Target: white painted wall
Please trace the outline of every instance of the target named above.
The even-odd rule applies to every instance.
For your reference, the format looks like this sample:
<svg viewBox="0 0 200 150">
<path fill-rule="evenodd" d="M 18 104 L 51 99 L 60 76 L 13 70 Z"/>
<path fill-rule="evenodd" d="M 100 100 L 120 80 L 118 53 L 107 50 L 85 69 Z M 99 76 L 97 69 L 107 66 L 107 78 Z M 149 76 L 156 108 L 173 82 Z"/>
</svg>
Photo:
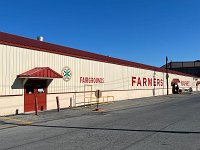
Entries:
<svg viewBox="0 0 200 150">
<path fill-rule="evenodd" d="M 7 96 L 9 97 L 5 96 L 7 97 L 0 97 L 0 116 L 4 115 L 15 114 L 17 109 L 18 109 L 19 114 L 20 113 L 23 113 L 24 111 L 24 100 L 23 102 L 24 97 L 22 96 Z"/>
<path fill-rule="evenodd" d="M 80 77 L 95 77 L 104 78 L 105 83 L 100 83 L 98 84 L 94 83 L 88 85 L 92 85 L 92 91 L 99 89 L 103 91 L 104 96 L 114 96 L 116 100 L 130 99 L 135 98 L 161 95 L 166 94 L 166 74 L 161 72 L 154 72 L 156 71 L 142 69 L 125 66 L 94 61 L 72 57 L 50 53 L 4 45 L 0 45 L 0 90 L 0 96 L 7 95 L 6 97 L 0 97 L 0 115 L 13 114 L 18 108 L 20 113 L 22 113 L 24 108 L 24 101 L 23 96 L 7 96 L 10 95 L 18 95 L 23 94 L 24 90 L 21 86 L 21 80 L 17 79 L 17 75 L 36 67 L 49 67 L 59 73 L 61 73 L 62 68 L 66 66 L 70 67 L 72 71 L 72 76 L 71 80 L 67 82 L 62 79 L 54 79 L 48 88 L 47 103 L 47 109 L 56 109 L 56 102 L 55 97 L 59 95 L 60 103 L 62 108 L 69 107 L 69 99 L 74 96 L 74 92 L 78 92 L 76 95 L 76 105 L 82 105 L 84 101 L 84 83 L 80 83 Z M 163 80 L 163 86 L 132 86 L 132 76 L 143 78 L 158 78 Z M 169 74 L 169 93 L 171 93 L 171 82 L 174 78 L 178 78 L 182 81 L 189 81 L 189 86 L 180 86 L 180 88 L 187 88 L 192 87 L 195 92 L 196 88 L 196 81 L 191 77 L 177 75 L 173 74 Z M 153 89 L 155 89 L 155 94 L 153 94 Z M 94 98 L 94 92 L 92 96 Z M 55 93 L 57 94 L 50 94 Z"/>
</svg>

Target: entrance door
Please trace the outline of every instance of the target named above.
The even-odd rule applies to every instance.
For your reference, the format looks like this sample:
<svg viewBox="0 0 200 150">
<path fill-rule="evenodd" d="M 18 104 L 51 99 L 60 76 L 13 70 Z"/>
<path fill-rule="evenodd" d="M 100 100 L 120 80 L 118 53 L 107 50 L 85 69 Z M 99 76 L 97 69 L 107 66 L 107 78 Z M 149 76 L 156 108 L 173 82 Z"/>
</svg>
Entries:
<svg viewBox="0 0 200 150">
<path fill-rule="evenodd" d="M 47 80 L 43 80 L 29 79 L 25 85 L 24 88 L 24 112 L 30 112 L 35 110 L 35 99 L 37 99 L 37 110 L 42 110 L 40 111 L 46 110 L 46 99 L 47 89 L 47 85 L 46 87 Z"/>
</svg>

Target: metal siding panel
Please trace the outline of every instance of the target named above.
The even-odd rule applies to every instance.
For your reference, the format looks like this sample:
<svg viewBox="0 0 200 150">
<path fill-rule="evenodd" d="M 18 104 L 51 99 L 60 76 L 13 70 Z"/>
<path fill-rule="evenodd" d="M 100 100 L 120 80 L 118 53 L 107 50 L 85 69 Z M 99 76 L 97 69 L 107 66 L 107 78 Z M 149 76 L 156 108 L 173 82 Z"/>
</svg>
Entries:
<svg viewBox="0 0 200 150">
<path fill-rule="evenodd" d="M 81 90 L 81 87 L 79 79 L 80 67 L 79 60 L 80 59 L 76 58 L 76 62 L 77 70 L 76 68 L 77 77 L 75 83 L 76 81 L 76 87 L 77 85 L 76 90 L 79 91 Z"/>
<path fill-rule="evenodd" d="M 16 53 L 15 59 L 16 67 L 14 70 L 15 70 L 15 72 L 13 76 L 16 80 L 16 75 L 20 74 L 21 73 L 20 69 L 21 71 L 21 67 L 20 60 L 22 59 L 20 53 L 20 49 L 16 47 L 15 49 Z M 22 89 L 18 89 L 16 94 L 23 94 L 24 91 L 23 88 Z"/>
<path fill-rule="evenodd" d="M 16 63 L 17 61 L 16 71 L 16 75 L 21 73 L 22 71 L 22 59 L 23 59 L 21 55 L 21 49 L 16 47 L 16 51 L 18 55 L 16 58 L 17 58 Z M 23 94 L 24 92 L 24 90 L 23 89 L 19 89 L 18 91 L 19 93 L 17 94 Z M 23 102 L 24 102 L 24 101 L 23 100 Z"/>
<path fill-rule="evenodd" d="M 6 92 L 6 81 L 7 71 L 6 73 L 7 69 L 6 71 L 7 56 L 7 46 L 5 46 L 4 50 L 3 48 L 4 53 L 3 60 L 3 70 L 4 74 L 3 75 L 3 95 L 4 95 L 8 94 Z"/>
<path fill-rule="evenodd" d="M 108 68 L 109 66 L 106 62 L 105 64 L 105 82 L 104 86 L 105 90 L 108 90 L 108 84 L 110 81 L 109 75 L 112 68 L 110 68 L 110 72 Z"/>
<path fill-rule="evenodd" d="M 62 88 L 62 92 L 68 91 L 65 89 L 69 87 L 65 86 L 66 84 L 64 80 L 62 79 L 60 82 L 62 87 L 60 88 Z M 63 60 L 62 63 L 60 70 L 61 69 L 69 64 L 67 64 L 67 59 L 69 58 L 65 57 L 62 56 L 63 59 L 61 60 Z M 69 67 L 70 67 L 70 66 L 69 65 Z"/>
<path fill-rule="evenodd" d="M 73 83 L 74 79 L 73 76 L 68 82 L 68 87 L 65 87 L 68 92 L 74 91 L 73 90 L 74 86 L 73 88 L 74 84 L 73 86 L 74 81 Z M 68 60 L 68 64 L 67 64 L 72 70 L 73 68 L 73 67 L 72 63 L 73 59 L 69 57 Z M 75 73 L 75 72 L 74 71 L 74 73 Z"/>
<path fill-rule="evenodd" d="M 4 50 L 4 46 L 2 45 L 0 45 L 0 63 L 1 61 L 0 68 L 0 95 L 3 95 L 3 88 L 4 90 L 3 83 L 3 72 L 4 74 L 3 70 L 4 60 L 3 61 L 4 55 L 3 57 L 4 53 L 3 54 Z"/>
<path fill-rule="evenodd" d="M 79 78 L 80 76 L 87 77 L 105 77 L 105 84 L 93 84 L 93 90 L 99 89 L 104 90 L 117 90 L 140 89 L 150 89 L 153 87 L 147 87 L 139 86 L 131 87 L 131 78 L 133 75 L 139 77 L 153 77 L 153 71 L 149 70 L 135 68 L 100 62 L 82 59 L 66 56 L 55 54 L 24 49 L 22 48 L 13 48 L 11 49 L 6 46 L 0 46 L 5 47 L 6 51 L 1 47 L 1 56 L 2 64 L 6 61 L 6 65 L 1 65 L 2 74 L 2 78 L 6 78 L 7 74 L 11 74 L 6 82 L 4 83 L 5 80 L 2 80 L 1 85 L 2 86 L 6 83 L 10 83 L 8 88 L 2 88 L 2 93 L 7 93 L 6 91 L 11 94 L 17 92 L 10 89 L 10 84 L 13 82 L 14 76 L 18 74 L 38 66 L 39 67 L 45 67 L 47 66 L 60 73 L 63 67 L 68 66 L 71 68 L 73 73 L 71 81 L 66 82 L 61 79 L 54 79 L 49 87 L 48 91 L 57 93 L 62 92 L 74 92 L 75 90 L 79 91 L 83 91 L 84 84 L 80 84 Z M 156 72 L 156 77 L 165 79 L 164 73 Z M 193 80 L 189 77 L 186 78 L 191 81 L 193 86 Z M 184 79 L 187 79 L 183 76 L 178 76 Z M 163 81 L 165 88 L 166 86 L 165 80 Z M 176 75 L 170 75 L 170 78 Z M 3 56 L 5 52 L 6 57 Z"/>
<path fill-rule="evenodd" d="M 197 62 L 196 60 L 195 65 L 195 67 L 200 67 L 200 62 L 199 61 Z"/>
<path fill-rule="evenodd" d="M 8 85 L 10 77 L 9 79 L 9 77 L 10 67 L 9 69 L 10 62 L 8 63 L 10 52 L 10 47 L 8 46 L 6 46 L 6 52 L 5 59 L 6 57 L 5 61 L 4 66 L 5 64 L 4 72 L 5 70 L 5 80 L 4 84 L 5 88 L 5 95 L 9 95 L 9 90 L 7 85 Z"/>
<path fill-rule="evenodd" d="M 127 84 L 128 86 L 127 90 L 130 90 L 132 87 L 132 68 L 131 67 L 127 67 Z"/>
<path fill-rule="evenodd" d="M 101 62 L 99 62 L 101 67 L 101 77 L 104 78 L 105 81 L 104 72 L 104 64 Z M 104 83 L 101 84 L 101 89 L 104 90 Z"/>
<path fill-rule="evenodd" d="M 57 80 L 53 80 L 49 87 L 48 86 L 48 91 L 46 92 L 51 93 L 55 93 L 55 88 L 52 88 L 52 85 L 55 85 L 55 82 L 57 82 Z M 52 60 L 54 61 L 50 61 L 49 64 L 51 64 L 54 69 L 56 69 L 56 64 L 57 66 L 56 62 L 56 59 L 54 55 L 50 54 L 48 55 L 52 56 Z M 58 71 L 58 70 L 57 69 L 57 71 Z"/>
<path fill-rule="evenodd" d="M 17 54 L 17 50 L 16 47 L 10 47 L 10 64 L 8 70 L 9 68 L 10 73 L 8 74 L 10 74 L 9 79 L 10 77 L 9 85 L 13 85 L 14 82 L 16 78 L 16 72 L 17 74 L 16 69 L 17 71 L 16 66 L 17 63 L 16 60 L 17 62 L 16 58 Z M 17 91 L 14 89 L 9 88 L 9 94 L 17 94 L 15 92 Z"/>
<path fill-rule="evenodd" d="M 125 73 L 123 77 L 124 79 L 124 90 L 128 90 L 129 88 L 129 83 L 130 85 L 129 78 L 130 78 L 128 69 L 130 68 L 125 66 L 124 67 L 124 71 Z"/>
<path fill-rule="evenodd" d="M 76 56 L 74 57 L 85 58 L 92 60 L 100 61 L 123 65 L 136 67 L 143 68 L 151 70 L 155 70 L 155 69 L 161 72 L 163 72 L 163 69 L 155 67 L 137 63 L 113 58 L 110 57 L 97 54 L 95 54 L 88 52 L 82 51 L 75 49 L 61 46 L 43 42 L 26 38 L 18 36 L 5 33 L 1 32 L 0 34 L 2 35 L 1 38 L 1 43 L 7 44 L 8 45 L 12 45 L 29 48 L 29 49 L 32 48 L 36 50 L 50 52 L 55 53 L 59 55 Z M 172 71 L 168 71 L 171 73 L 175 73 L 181 75 L 183 75 L 183 73 L 176 72 Z"/>
<path fill-rule="evenodd" d="M 194 62 L 183 62 L 183 67 L 194 67 L 195 63 L 194 65 Z"/>
<path fill-rule="evenodd" d="M 57 80 L 53 80 L 48 89 L 49 91 L 49 93 L 55 93 L 56 92 L 55 87 L 53 89 L 52 86 L 53 85 L 57 84 L 55 83 L 58 82 Z M 57 66 L 56 61 L 56 57 L 54 55 L 50 54 L 48 54 L 52 56 L 53 61 L 49 62 L 50 65 L 51 63 L 53 68 L 54 66 L 54 69 L 57 69 L 56 66 Z M 53 64 L 52 65 L 52 63 L 53 63 Z M 58 71 L 59 70 L 57 70 L 57 71 Z"/>
<path fill-rule="evenodd" d="M 7 94 L 12 95 L 14 94 L 15 95 L 17 91 L 16 89 L 12 89 L 11 87 L 15 81 L 16 77 L 17 69 L 17 48 L 13 47 L 9 47 L 8 49 L 9 53 L 7 56 L 6 65 L 7 63 L 7 78 L 8 78 L 7 82 L 7 86 L 8 92 Z"/>
<path fill-rule="evenodd" d="M 13 49 L 14 53 L 13 61 L 14 63 L 13 76 L 12 74 L 13 81 L 13 83 L 16 78 L 17 80 L 16 75 L 18 72 L 16 72 L 20 69 L 18 69 L 19 65 L 19 59 L 18 61 L 19 55 L 18 51 L 20 51 L 15 47 L 11 48 Z M 13 91 L 12 95 L 13 94 L 19 94 L 20 92 L 20 90 L 18 89 L 16 89 L 11 91 Z"/>
<path fill-rule="evenodd" d="M 113 89 L 115 89 L 116 83 L 115 82 L 117 81 L 115 81 L 117 77 L 116 71 L 115 73 L 114 70 L 113 64 L 106 64 L 108 65 L 107 70 L 108 79 L 107 90 L 110 90 L 113 86 Z"/>
<path fill-rule="evenodd" d="M 14 94 L 12 92 L 14 91 L 12 90 L 10 84 L 11 86 L 14 82 L 15 77 L 16 79 L 16 75 L 14 78 L 13 75 L 14 73 L 16 69 L 15 70 L 15 65 L 14 64 L 16 63 L 14 58 L 15 56 L 15 51 L 16 53 L 15 49 L 13 52 L 13 47 L 9 47 L 10 54 L 9 55 L 7 63 L 9 64 L 7 69 L 8 69 L 9 74 L 8 72 L 9 77 L 8 75 L 9 79 L 8 86 L 9 91 L 9 95 Z"/>
<path fill-rule="evenodd" d="M 74 64 L 75 59 L 69 57 L 68 59 L 67 57 L 68 61 L 68 65 L 67 63 L 68 67 L 70 67 L 70 68 L 72 72 L 72 76 L 70 80 L 68 82 L 68 87 L 64 87 L 67 88 L 67 89 L 69 92 L 73 92 L 75 88 L 75 84 L 76 74 Z M 64 86 L 64 84 L 62 85 Z"/>
<path fill-rule="evenodd" d="M 56 69 L 60 70 L 59 71 L 59 73 L 61 73 L 61 69 L 66 65 L 64 63 L 63 65 L 64 59 L 61 55 L 59 58 L 59 63 L 60 67 Z M 60 85 L 59 88 L 61 92 L 64 92 L 65 91 L 64 80 L 59 80 Z"/>
<path fill-rule="evenodd" d="M 79 78 L 77 76 L 77 72 L 74 72 L 72 80 L 71 86 L 70 90 L 71 88 L 71 91 L 75 91 L 76 87 L 76 78 Z M 77 61 L 75 59 L 71 59 L 71 69 L 76 70 L 75 67 L 76 69 L 75 65 L 75 61 Z"/>
<path fill-rule="evenodd" d="M 134 68 L 134 76 L 139 77 L 141 73 L 140 74 L 141 70 L 137 68 Z M 136 86 L 133 88 L 138 89 L 139 89 L 139 86 Z"/>
<path fill-rule="evenodd" d="M 114 65 L 112 64 L 107 64 L 111 67 L 108 67 L 108 71 L 107 69 L 109 78 L 108 90 L 112 89 L 112 86 L 114 90 L 116 88 L 116 84 L 117 74 L 114 70 Z"/>
<path fill-rule="evenodd" d="M 76 58 L 74 58 L 74 68 L 72 68 L 72 74 L 73 72 L 72 77 L 74 78 L 74 82 L 75 88 L 74 86 L 74 91 L 78 91 L 82 90 L 80 86 L 79 79 L 80 72 L 81 68 L 80 64 L 80 60 Z"/>
<path fill-rule="evenodd" d="M 19 57 L 20 64 L 19 68 L 20 66 L 20 73 L 25 71 L 25 66 L 26 64 L 24 62 L 24 50 L 21 48 L 19 49 L 20 53 L 20 59 Z"/>
<path fill-rule="evenodd" d="M 105 80 L 106 80 L 105 77 L 105 63 L 103 63 L 101 62 L 103 69 L 103 74 L 104 82 L 105 84 Z M 104 85 L 105 85 L 104 83 L 103 85 L 103 90 L 105 90 L 105 86 Z"/>
<path fill-rule="evenodd" d="M 67 83 L 67 86 L 64 87 L 64 91 L 70 92 L 72 88 L 72 84 L 71 84 L 73 81 L 72 77 Z M 71 62 L 70 58 L 67 58 L 67 66 L 71 68 L 72 66 L 71 67 Z"/>
<path fill-rule="evenodd" d="M 103 66 L 101 62 L 98 62 L 99 66 L 99 76 L 98 77 L 100 78 L 104 78 L 103 70 Z M 99 83 L 99 89 L 102 90 L 103 90 L 103 87 L 104 83 Z"/>
</svg>

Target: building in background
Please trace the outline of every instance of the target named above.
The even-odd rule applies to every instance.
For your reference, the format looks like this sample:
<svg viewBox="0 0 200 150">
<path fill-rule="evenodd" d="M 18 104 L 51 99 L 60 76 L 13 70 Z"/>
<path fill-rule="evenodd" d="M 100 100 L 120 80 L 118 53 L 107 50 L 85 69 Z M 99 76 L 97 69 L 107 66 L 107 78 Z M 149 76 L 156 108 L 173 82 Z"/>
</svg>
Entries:
<svg viewBox="0 0 200 150">
<path fill-rule="evenodd" d="M 177 62 L 169 62 L 168 65 L 168 69 L 184 73 L 192 75 L 198 77 L 200 77 L 200 60 L 195 60 L 197 61 L 193 61 Z M 166 65 L 165 65 L 160 68 L 166 68 Z"/>
<path fill-rule="evenodd" d="M 97 90 L 102 90 L 102 96 L 99 100 L 100 102 L 104 102 L 138 98 L 152 96 L 165 95 L 167 92 L 166 74 L 165 69 L 119 59 L 71 48 L 45 42 L 41 40 L 36 40 L 18 36 L 6 33 L 0 32 L 0 115 L 6 115 L 18 113 L 31 112 L 35 110 L 43 111 L 45 110 L 56 109 L 56 97 L 59 97 L 61 108 L 73 107 L 82 105 L 86 105 L 96 103 L 95 92 Z M 187 74 L 171 70 L 168 71 L 169 83 L 174 82 L 172 83 L 179 82 L 179 88 L 191 88 L 195 91 L 200 89 L 199 83 L 200 79 Z M 169 93 L 172 93 L 172 86 L 169 86 Z"/>
</svg>

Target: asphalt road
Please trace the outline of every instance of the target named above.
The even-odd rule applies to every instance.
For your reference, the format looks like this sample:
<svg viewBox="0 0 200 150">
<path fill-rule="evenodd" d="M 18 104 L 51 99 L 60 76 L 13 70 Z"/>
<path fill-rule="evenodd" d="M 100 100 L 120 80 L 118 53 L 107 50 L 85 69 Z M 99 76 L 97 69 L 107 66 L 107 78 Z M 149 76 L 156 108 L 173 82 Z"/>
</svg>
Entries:
<svg viewBox="0 0 200 150">
<path fill-rule="evenodd" d="M 131 105 L 130 100 L 127 105 L 116 107 L 113 110 L 109 104 L 110 109 L 106 108 L 104 112 L 95 112 L 89 111 L 84 114 L 75 115 L 72 117 L 63 117 L 59 119 L 37 123 L 0 130 L 0 150 L 34 150 L 38 149 L 43 150 L 166 150 L 195 150 L 200 149 L 200 94 L 196 94 L 192 95 L 186 95 L 170 97 L 159 97 L 161 103 L 149 103 L 149 105 L 143 105 L 136 107 Z M 148 98 L 149 102 L 155 98 Z M 165 98 L 165 102 L 161 100 Z"/>
</svg>

